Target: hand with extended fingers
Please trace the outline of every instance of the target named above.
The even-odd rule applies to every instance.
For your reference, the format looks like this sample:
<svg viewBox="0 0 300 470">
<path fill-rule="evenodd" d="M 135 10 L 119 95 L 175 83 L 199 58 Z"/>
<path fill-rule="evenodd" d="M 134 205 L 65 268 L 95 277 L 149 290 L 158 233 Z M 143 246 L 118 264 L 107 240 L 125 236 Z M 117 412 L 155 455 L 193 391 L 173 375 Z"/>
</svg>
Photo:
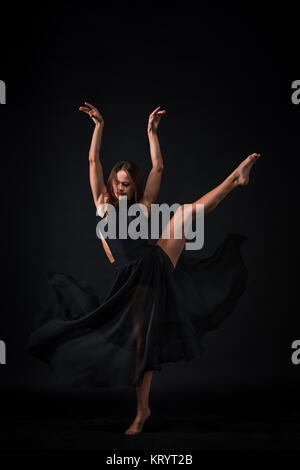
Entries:
<svg viewBox="0 0 300 470">
<path fill-rule="evenodd" d="M 166 110 L 160 110 L 160 106 L 157 108 L 150 114 L 148 122 L 148 132 L 156 132 L 160 121 L 161 117 L 166 114 Z"/>
<path fill-rule="evenodd" d="M 95 124 L 99 124 L 103 125 L 104 124 L 104 120 L 98 109 L 94 106 L 89 103 L 85 102 L 85 104 L 86 106 L 79 107 L 79 110 L 84 112 L 87 114 L 88 114 Z"/>
</svg>

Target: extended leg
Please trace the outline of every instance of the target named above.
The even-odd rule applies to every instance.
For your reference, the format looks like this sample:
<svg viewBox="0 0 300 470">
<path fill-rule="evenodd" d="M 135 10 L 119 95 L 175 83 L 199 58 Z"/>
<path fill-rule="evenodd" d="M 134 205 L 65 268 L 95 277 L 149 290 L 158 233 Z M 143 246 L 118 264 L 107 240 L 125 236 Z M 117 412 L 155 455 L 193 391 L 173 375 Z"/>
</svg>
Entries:
<svg viewBox="0 0 300 470">
<path fill-rule="evenodd" d="M 213 210 L 233 189 L 240 185 L 247 185 L 249 181 L 249 174 L 252 167 L 259 157 L 260 155 L 255 153 L 250 155 L 220 184 L 212 190 L 197 200 L 192 205 L 192 218 L 196 218 L 196 204 L 204 204 L 204 214 L 206 214 Z M 169 222 L 170 238 L 162 238 L 165 232 L 167 234 L 168 227 L 165 228 L 157 243 L 168 255 L 171 260 L 174 267 L 175 267 L 184 247 L 186 240 L 182 229 L 182 238 L 175 238 L 174 235 L 177 224 L 184 220 L 184 206 L 181 205 Z"/>
</svg>

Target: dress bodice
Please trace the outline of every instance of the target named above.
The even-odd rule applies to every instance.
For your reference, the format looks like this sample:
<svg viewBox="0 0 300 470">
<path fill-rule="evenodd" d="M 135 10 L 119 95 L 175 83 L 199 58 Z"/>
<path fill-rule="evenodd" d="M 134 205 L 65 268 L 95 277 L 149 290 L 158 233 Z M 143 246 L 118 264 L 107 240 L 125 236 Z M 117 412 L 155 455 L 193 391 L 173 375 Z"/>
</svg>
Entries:
<svg viewBox="0 0 300 470">
<path fill-rule="evenodd" d="M 148 220 L 142 211 L 136 215 L 128 215 L 128 210 L 131 205 L 134 204 L 134 199 L 127 200 L 127 211 L 123 200 L 115 209 L 116 218 L 115 219 L 115 224 L 112 218 L 112 226 L 115 227 L 115 232 L 116 238 L 108 236 L 108 216 L 103 217 L 99 216 L 102 222 L 99 226 L 99 230 L 104 237 L 115 261 L 111 264 L 115 267 L 129 263 L 138 259 L 143 255 L 147 246 L 149 246 L 149 239 L 140 237 L 133 239 L 129 234 L 128 229 L 131 222 L 136 218 L 145 219 L 146 226 L 148 226 Z M 126 228 L 126 238 L 122 238 L 119 236 L 120 222 L 120 213 L 124 218 L 122 219 L 126 221 L 126 226 L 122 226 Z M 135 230 L 140 231 L 140 223 L 138 223 Z"/>
</svg>

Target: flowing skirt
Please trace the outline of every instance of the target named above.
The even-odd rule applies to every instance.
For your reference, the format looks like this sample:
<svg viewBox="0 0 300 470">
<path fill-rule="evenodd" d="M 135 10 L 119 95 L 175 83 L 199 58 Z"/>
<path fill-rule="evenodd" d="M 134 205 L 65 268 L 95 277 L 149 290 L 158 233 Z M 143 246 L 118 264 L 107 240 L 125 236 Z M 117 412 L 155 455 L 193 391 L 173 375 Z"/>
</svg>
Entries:
<svg viewBox="0 0 300 470">
<path fill-rule="evenodd" d="M 56 272 L 48 272 L 46 277 L 49 284 L 49 295 L 43 307 L 34 318 L 33 329 L 25 349 L 28 353 L 46 363 L 59 378 L 77 388 L 90 388 L 108 387 L 112 388 L 135 387 L 142 383 L 145 372 L 149 370 L 161 370 L 163 364 L 191 359 L 204 352 L 202 340 L 204 334 L 217 328 L 232 313 L 239 298 L 246 289 L 248 273 L 241 254 L 241 244 L 248 237 L 230 233 L 210 257 L 203 257 L 201 251 L 183 251 L 175 268 L 165 251 L 158 245 L 147 244 L 143 254 L 136 260 L 114 266 L 114 278 L 105 299 L 101 304 L 92 286 L 86 280 L 79 280 L 67 274 Z"/>
</svg>

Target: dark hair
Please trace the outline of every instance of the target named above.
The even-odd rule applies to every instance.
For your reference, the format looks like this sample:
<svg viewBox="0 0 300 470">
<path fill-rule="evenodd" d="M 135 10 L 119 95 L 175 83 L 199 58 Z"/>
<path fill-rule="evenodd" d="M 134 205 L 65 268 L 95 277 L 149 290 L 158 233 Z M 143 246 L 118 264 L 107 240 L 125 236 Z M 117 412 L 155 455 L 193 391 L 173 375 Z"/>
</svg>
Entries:
<svg viewBox="0 0 300 470">
<path fill-rule="evenodd" d="M 113 181 L 116 177 L 117 173 L 121 170 L 125 170 L 133 187 L 134 192 L 133 199 L 135 203 L 142 197 L 144 192 L 143 185 L 143 177 L 140 171 L 138 166 L 133 162 L 128 160 L 121 160 L 115 164 L 111 171 L 107 181 L 107 191 L 105 195 L 107 198 L 107 203 L 111 204 L 116 207 L 119 201 L 116 197 L 113 190 Z"/>
</svg>

